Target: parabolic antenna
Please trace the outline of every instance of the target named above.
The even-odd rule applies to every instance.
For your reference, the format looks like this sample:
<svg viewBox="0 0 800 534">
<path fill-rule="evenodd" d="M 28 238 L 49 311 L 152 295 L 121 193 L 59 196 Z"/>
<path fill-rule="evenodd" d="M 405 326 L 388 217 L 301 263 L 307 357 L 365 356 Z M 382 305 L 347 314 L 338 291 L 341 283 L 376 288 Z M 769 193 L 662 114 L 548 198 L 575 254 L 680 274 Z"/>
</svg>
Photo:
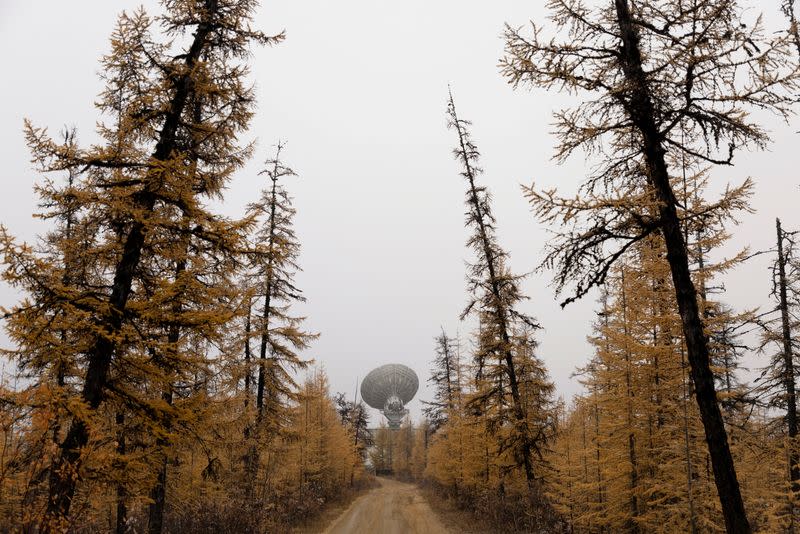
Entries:
<svg viewBox="0 0 800 534">
<path fill-rule="evenodd" d="M 399 364 L 388 364 L 377 368 L 368 373 L 361 383 L 361 397 L 371 407 L 382 411 L 389 423 L 390 428 L 399 428 L 401 421 L 408 412 L 404 407 L 406 403 L 412 400 L 418 389 L 419 383 L 416 373 L 407 366 Z"/>
</svg>

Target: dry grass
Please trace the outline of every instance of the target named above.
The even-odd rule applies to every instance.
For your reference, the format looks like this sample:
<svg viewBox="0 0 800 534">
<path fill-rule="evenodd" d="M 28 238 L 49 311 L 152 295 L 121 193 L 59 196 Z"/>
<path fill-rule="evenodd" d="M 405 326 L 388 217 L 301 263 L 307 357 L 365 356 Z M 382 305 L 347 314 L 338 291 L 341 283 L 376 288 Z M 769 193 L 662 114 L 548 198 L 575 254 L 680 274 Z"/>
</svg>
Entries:
<svg viewBox="0 0 800 534">
<path fill-rule="evenodd" d="M 435 487 L 429 484 L 420 485 L 422 493 L 431 507 L 439 516 L 444 524 L 454 532 L 465 534 L 508 534 L 510 530 L 501 528 L 494 528 L 486 518 L 477 516 L 473 511 L 460 508 L 456 500 L 437 491 Z"/>
<path fill-rule="evenodd" d="M 291 534 L 317 534 L 323 532 L 327 526 L 344 512 L 356 499 L 379 485 L 374 477 L 370 477 L 369 479 L 362 482 L 356 489 L 342 492 L 338 499 L 325 503 L 314 515 L 298 525 L 293 526 L 289 532 Z"/>
<path fill-rule="evenodd" d="M 421 485 L 422 492 L 432 508 L 454 532 L 469 534 L 548 534 L 566 532 L 566 526 L 554 516 L 541 515 L 542 510 L 528 499 L 519 495 L 500 496 L 495 494 L 485 494 L 478 496 L 460 495 L 429 482 Z M 535 510 L 540 514 L 531 514 Z"/>
</svg>

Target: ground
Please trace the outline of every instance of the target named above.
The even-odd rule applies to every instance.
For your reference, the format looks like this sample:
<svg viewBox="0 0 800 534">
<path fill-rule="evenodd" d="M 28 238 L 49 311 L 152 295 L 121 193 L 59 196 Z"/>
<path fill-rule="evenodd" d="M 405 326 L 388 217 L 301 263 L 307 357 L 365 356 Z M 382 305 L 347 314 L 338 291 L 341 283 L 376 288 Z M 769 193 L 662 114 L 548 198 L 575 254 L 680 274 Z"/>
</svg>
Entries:
<svg viewBox="0 0 800 534">
<path fill-rule="evenodd" d="M 323 534 L 451 534 L 431 508 L 415 485 L 384 478 L 378 478 L 380 486 L 361 496 L 324 530 Z"/>
</svg>

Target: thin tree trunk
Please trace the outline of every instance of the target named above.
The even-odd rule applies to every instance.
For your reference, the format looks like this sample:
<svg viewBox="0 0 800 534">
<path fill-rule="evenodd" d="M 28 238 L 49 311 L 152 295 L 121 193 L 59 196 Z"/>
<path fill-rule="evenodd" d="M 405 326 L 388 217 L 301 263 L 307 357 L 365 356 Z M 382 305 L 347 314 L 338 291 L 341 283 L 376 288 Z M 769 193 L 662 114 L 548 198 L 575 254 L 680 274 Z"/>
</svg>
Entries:
<svg viewBox="0 0 800 534">
<path fill-rule="evenodd" d="M 161 460 L 161 464 L 157 476 L 156 484 L 151 491 L 150 496 L 152 502 L 149 507 L 149 511 L 148 534 L 160 534 L 163 529 L 163 519 L 166 500 L 167 459 L 165 454 Z"/>
<path fill-rule="evenodd" d="M 786 259 L 783 247 L 784 239 L 780 219 L 776 220 L 778 258 L 779 292 L 782 327 L 783 357 L 783 380 L 787 405 L 787 411 L 786 418 L 789 448 L 789 464 L 791 491 L 795 496 L 791 499 L 792 503 L 800 491 L 800 457 L 797 450 L 796 440 L 798 431 L 797 414 L 797 405 L 790 321 L 788 305 L 786 271 Z M 793 526 L 795 511 L 793 503 L 790 512 Z"/>
<path fill-rule="evenodd" d="M 600 434 L 599 417 L 599 408 L 596 401 L 594 405 L 595 441 L 596 469 L 597 483 L 598 510 L 601 514 L 604 510 L 604 504 L 605 500 L 602 473 Z M 601 523 L 599 529 L 601 533 L 605 533 L 605 525 Z"/>
<path fill-rule="evenodd" d="M 149 508 L 148 534 L 160 534 L 163 530 L 164 516 L 166 501 L 166 490 L 168 463 L 168 451 L 169 444 L 166 439 L 160 438 L 157 441 L 157 449 L 160 456 L 160 463 L 155 486 L 151 487 L 150 496 L 151 502 Z M 170 407 L 173 403 L 173 397 L 171 384 L 167 386 L 162 394 L 162 400 L 166 402 Z M 167 428 L 172 427 L 167 419 Z M 174 336 L 170 335 L 170 339 Z"/>
<path fill-rule="evenodd" d="M 567 435 L 565 440 L 566 448 L 567 483 L 567 501 L 569 504 L 569 509 L 568 532 L 574 532 L 574 514 L 575 500 L 573 496 L 573 492 L 571 472 L 571 452 L 570 445 L 571 435 Z M 566 422 L 566 416 L 563 421 Z"/>
<path fill-rule="evenodd" d="M 681 366 L 683 393 L 682 401 L 684 425 L 684 443 L 686 458 L 687 490 L 687 494 L 689 513 L 689 520 L 690 534 L 697 534 L 697 522 L 694 502 L 693 487 L 693 470 L 691 454 L 691 447 L 688 412 L 688 404 L 692 391 L 690 377 L 686 377 L 686 357 L 685 342 L 680 343 Z M 683 163 L 683 193 L 684 202 L 688 205 L 689 199 L 687 189 L 686 171 L 685 160 Z M 689 246 L 689 231 L 688 224 L 684 223 L 683 227 L 685 243 Z M 701 299 L 703 299 L 705 309 L 705 289 L 703 285 L 701 288 Z M 703 255 L 700 252 L 699 257 L 700 270 L 702 270 Z M 697 241 L 700 247 L 700 237 L 698 232 Z"/>
<path fill-rule="evenodd" d="M 280 153 L 276 156 L 270 198 L 270 224 L 268 238 L 268 254 L 266 272 L 264 308 L 262 318 L 262 329 L 260 349 L 260 361 L 257 391 L 257 415 L 259 424 L 263 417 L 265 405 L 265 384 L 267 376 L 266 360 L 269 343 L 269 325 L 273 292 L 273 274 L 275 247 L 277 188 L 278 158 Z"/>
<path fill-rule="evenodd" d="M 246 413 L 250 403 L 252 375 L 251 373 L 250 364 L 252 357 L 251 353 L 250 338 L 252 327 L 252 323 L 251 319 L 252 315 L 252 300 L 249 298 L 247 306 L 247 313 L 245 325 L 245 344 L 244 349 L 245 371 L 245 382 L 244 403 L 245 411 Z M 244 437 L 248 438 L 250 433 L 250 429 L 249 425 L 246 425 L 244 431 Z"/>
<path fill-rule="evenodd" d="M 117 496 L 116 517 L 115 534 L 125 534 L 127 527 L 127 503 L 126 505 L 127 492 L 125 486 L 121 483 L 117 483 Z M 116 414 L 115 421 L 118 427 L 117 434 L 117 454 L 122 455 L 126 454 L 126 440 L 123 426 L 124 422 L 124 413 L 119 412 Z"/>
<path fill-rule="evenodd" d="M 690 534 L 697 534 L 695 506 L 694 508 L 693 483 L 693 474 L 691 454 L 691 445 L 689 431 L 688 400 L 690 395 L 689 390 L 688 378 L 685 372 L 686 365 L 685 356 L 683 345 L 681 345 L 681 365 L 683 394 L 682 398 L 683 418 L 684 446 L 686 462 L 686 476 L 687 498 L 689 513 L 689 518 Z"/>
<path fill-rule="evenodd" d="M 628 445 L 628 452 L 630 467 L 630 478 L 629 482 L 630 498 L 629 502 L 631 517 L 628 527 L 629 532 L 638 533 L 639 529 L 636 520 L 639 515 L 639 509 L 637 496 L 638 484 L 638 470 L 634 429 L 633 400 L 634 395 L 632 384 L 631 353 L 628 344 L 629 333 L 627 315 L 627 295 L 625 285 L 625 270 L 623 265 L 621 273 L 622 278 L 621 287 L 623 326 L 623 332 L 625 336 L 625 356 L 626 368 L 625 372 L 627 407 Z"/>
<path fill-rule="evenodd" d="M 582 446 L 583 479 L 583 480 L 587 487 L 590 487 L 591 482 L 589 476 L 589 457 L 587 440 L 586 423 L 587 417 L 581 416 Z M 590 492 L 586 490 L 586 508 L 591 510 Z"/>
<path fill-rule="evenodd" d="M 166 485 L 168 465 L 168 455 L 169 441 L 160 437 L 157 441 L 157 449 L 162 458 L 155 486 L 151 490 L 150 497 L 152 501 L 149 507 L 149 513 L 148 534 L 161 534 L 163 527 L 163 522 L 166 500 Z M 167 338 L 168 346 L 176 347 L 180 339 L 180 328 L 176 326 L 171 326 Z M 162 400 L 170 407 L 173 403 L 173 384 L 169 382 L 162 393 Z M 175 280 L 177 281 L 186 268 L 186 259 L 181 259 L 176 266 L 175 273 Z M 180 302 L 176 302 L 173 307 L 173 313 L 177 315 L 183 310 Z M 165 426 L 169 431 L 171 427 L 171 414 L 167 414 Z M 169 366 L 164 366 L 166 373 L 171 373 Z M 184 248 L 184 255 L 187 253 L 188 243 Z"/>
<path fill-rule="evenodd" d="M 277 198 L 277 185 L 278 153 L 275 159 L 275 171 L 273 178 L 270 200 L 270 224 L 268 242 L 268 254 L 264 287 L 264 305 L 262 316 L 257 383 L 256 402 L 255 442 L 251 444 L 247 456 L 252 478 L 247 486 L 251 486 L 255 483 L 260 457 L 258 443 L 262 430 L 262 424 L 266 407 L 266 381 L 272 378 L 272 369 L 268 367 L 267 356 L 270 338 L 270 319 L 272 308 L 274 249 L 274 240 L 276 228 L 275 218 Z M 247 493 L 251 496 L 255 493 L 253 487 L 247 487 Z"/>
<path fill-rule="evenodd" d="M 454 400 L 452 380 L 451 357 L 452 352 L 444 329 L 442 329 L 443 351 L 444 356 L 447 390 L 447 400 L 448 416 L 454 409 Z"/>
<path fill-rule="evenodd" d="M 250 340 L 252 325 L 252 300 L 250 299 L 247 304 L 247 313 L 245 325 L 245 381 L 244 404 L 246 423 L 243 430 L 243 434 L 245 445 L 247 449 L 243 459 L 245 474 L 247 481 L 245 485 L 245 503 L 252 503 L 255 488 L 254 488 L 257 476 L 257 445 L 251 442 L 252 432 L 253 432 L 252 423 L 249 419 L 249 407 L 251 399 L 252 385 L 253 378 L 250 366 L 252 358 Z"/>
<path fill-rule="evenodd" d="M 696 289 L 691 278 L 686 247 L 676 207 L 676 200 L 670 182 L 661 135 L 655 121 L 655 112 L 642 62 L 638 36 L 627 0 L 615 0 L 616 13 L 622 40 L 621 61 L 625 77 L 632 89 L 628 110 L 635 125 L 641 134 L 649 180 L 660 202 L 659 214 L 683 328 L 695 391 L 714 473 L 714 477 L 728 534 L 749 534 L 751 530 L 745 510 L 723 420 L 717 400 L 713 374 L 711 370 L 708 344 L 698 306 Z"/>
</svg>

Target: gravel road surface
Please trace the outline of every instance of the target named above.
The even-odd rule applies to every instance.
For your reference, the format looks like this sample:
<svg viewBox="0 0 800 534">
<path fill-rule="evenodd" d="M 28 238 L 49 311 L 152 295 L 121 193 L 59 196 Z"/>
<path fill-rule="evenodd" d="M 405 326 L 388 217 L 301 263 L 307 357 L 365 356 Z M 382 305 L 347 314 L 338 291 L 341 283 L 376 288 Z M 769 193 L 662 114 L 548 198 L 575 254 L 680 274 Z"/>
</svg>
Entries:
<svg viewBox="0 0 800 534">
<path fill-rule="evenodd" d="M 355 500 L 349 508 L 333 521 L 323 534 L 450 534 L 422 496 L 416 486 L 389 479 L 379 478 L 380 486 Z"/>
</svg>

